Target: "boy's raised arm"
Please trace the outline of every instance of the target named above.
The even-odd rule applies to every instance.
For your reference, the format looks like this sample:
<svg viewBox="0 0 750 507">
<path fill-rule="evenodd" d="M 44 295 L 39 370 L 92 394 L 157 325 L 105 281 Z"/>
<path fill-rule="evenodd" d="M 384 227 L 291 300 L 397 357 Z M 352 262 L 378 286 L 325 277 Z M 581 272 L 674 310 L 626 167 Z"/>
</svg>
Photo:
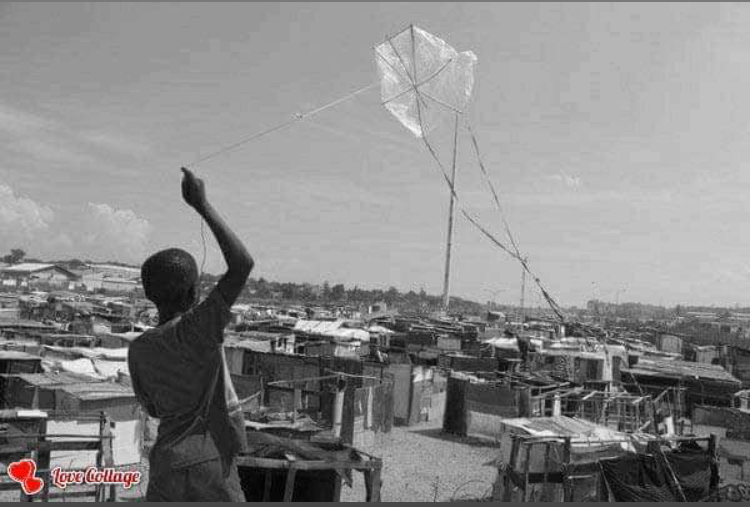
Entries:
<svg viewBox="0 0 750 507">
<path fill-rule="evenodd" d="M 206 222 L 217 240 L 228 267 L 227 271 L 217 284 L 217 288 L 221 293 L 228 305 L 233 304 L 241 292 L 254 265 L 254 261 L 241 241 L 227 225 L 207 200 L 203 181 L 195 176 L 189 169 L 182 168 L 183 173 L 182 188 L 182 194 L 185 201 L 199 213 Z"/>
</svg>

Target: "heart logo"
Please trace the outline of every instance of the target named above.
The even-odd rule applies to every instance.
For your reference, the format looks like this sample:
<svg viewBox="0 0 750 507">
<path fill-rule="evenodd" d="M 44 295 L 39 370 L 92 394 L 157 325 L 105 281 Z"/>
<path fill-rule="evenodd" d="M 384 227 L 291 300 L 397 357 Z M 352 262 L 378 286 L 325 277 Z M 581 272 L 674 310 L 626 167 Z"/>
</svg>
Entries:
<svg viewBox="0 0 750 507">
<path fill-rule="evenodd" d="M 37 477 L 28 477 L 22 484 L 22 488 L 27 495 L 34 495 L 40 492 L 44 485 L 44 481 Z"/>
<path fill-rule="evenodd" d="M 7 473 L 12 480 L 21 484 L 23 490 L 26 495 L 33 495 L 39 492 L 44 487 L 44 482 L 42 479 L 35 477 L 36 469 L 36 463 L 30 459 L 23 459 L 19 461 L 10 463 L 7 469 Z"/>
</svg>

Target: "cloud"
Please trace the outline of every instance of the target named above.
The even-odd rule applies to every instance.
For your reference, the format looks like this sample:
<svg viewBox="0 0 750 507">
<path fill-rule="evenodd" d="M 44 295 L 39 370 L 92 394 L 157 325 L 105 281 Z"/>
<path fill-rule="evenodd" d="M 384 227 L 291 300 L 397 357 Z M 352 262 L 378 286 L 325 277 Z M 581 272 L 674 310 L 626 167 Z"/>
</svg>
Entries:
<svg viewBox="0 0 750 507">
<path fill-rule="evenodd" d="M 58 120 L 28 112 L 0 103 L 0 129 L 6 149 L 10 149 L 45 162 L 60 162 L 69 164 L 94 163 L 99 155 L 107 154 L 123 156 L 140 157 L 151 152 L 150 146 L 140 141 L 129 138 L 121 133 L 113 131 L 86 131 L 78 130 L 67 124 Z"/>
<path fill-rule="evenodd" d="M 49 207 L 40 204 L 30 198 L 17 195 L 12 188 L 6 185 L 0 184 L 0 243 L 4 245 L 14 245 L 7 248 L 13 248 L 17 245 L 27 245 L 41 234 L 47 232 L 55 215 Z"/>
<path fill-rule="evenodd" d="M 118 209 L 105 203 L 88 203 L 86 207 L 73 212 L 72 216 L 62 216 L 51 208 L 28 197 L 19 195 L 8 185 L 0 183 L 0 247 L 6 250 L 19 247 L 27 251 L 30 256 L 52 260 L 66 257 L 74 257 L 138 263 L 142 261 L 147 249 L 152 227 L 148 220 L 127 209 Z"/>
<path fill-rule="evenodd" d="M 132 210 L 122 209 L 117 209 L 107 204 L 97 203 L 88 203 L 87 208 L 89 212 L 81 232 L 83 246 L 93 255 L 106 260 L 118 260 L 128 262 L 141 262 L 145 255 L 151 230 L 151 226 L 147 219 L 137 216 Z"/>
<path fill-rule="evenodd" d="M 563 183 L 567 187 L 572 189 L 576 189 L 580 187 L 581 183 L 580 177 L 571 175 L 561 172 L 561 173 L 550 176 L 552 180 Z"/>
</svg>

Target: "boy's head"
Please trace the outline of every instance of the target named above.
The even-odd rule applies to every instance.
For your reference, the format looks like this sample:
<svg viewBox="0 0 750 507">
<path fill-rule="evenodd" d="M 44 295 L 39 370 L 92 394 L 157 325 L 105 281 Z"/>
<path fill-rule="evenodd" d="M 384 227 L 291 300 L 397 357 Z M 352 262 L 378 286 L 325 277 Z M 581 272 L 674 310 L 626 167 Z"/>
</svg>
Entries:
<svg viewBox="0 0 750 507">
<path fill-rule="evenodd" d="M 151 256 L 142 264 L 141 277 L 146 297 L 154 303 L 161 313 L 163 310 L 178 311 L 186 310 L 195 303 L 197 293 L 196 288 L 198 281 L 198 269 L 194 258 L 186 251 L 176 248 L 172 248 L 157 252 Z"/>
</svg>

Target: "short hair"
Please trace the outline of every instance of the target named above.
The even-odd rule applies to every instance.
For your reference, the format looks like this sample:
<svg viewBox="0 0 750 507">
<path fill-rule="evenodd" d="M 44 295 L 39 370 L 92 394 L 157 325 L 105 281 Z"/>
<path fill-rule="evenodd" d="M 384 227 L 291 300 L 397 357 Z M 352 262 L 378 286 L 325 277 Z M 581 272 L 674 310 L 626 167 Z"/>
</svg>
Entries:
<svg viewBox="0 0 750 507">
<path fill-rule="evenodd" d="M 189 293 L 195 286 L 198 280 L 198 270 L 196 262 L 192 255 L 182 249 L 170 248 L 151 255 L 143 264 L 141 270 L 141 280 L 147 297 L 158 306 L 168 304 L 174 304 L 183 302 Z"/>
</svg>

